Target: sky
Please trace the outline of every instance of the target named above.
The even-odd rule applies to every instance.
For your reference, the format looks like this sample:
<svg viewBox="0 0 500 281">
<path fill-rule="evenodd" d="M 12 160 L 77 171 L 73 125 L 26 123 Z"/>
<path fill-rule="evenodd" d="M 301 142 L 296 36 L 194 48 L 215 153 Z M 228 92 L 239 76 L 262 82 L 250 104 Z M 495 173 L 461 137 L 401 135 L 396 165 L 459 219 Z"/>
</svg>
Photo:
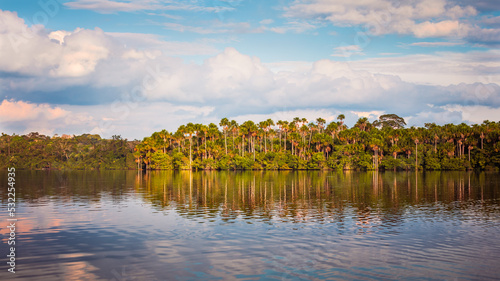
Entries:
<svg viewBox="0 0 500 281">
<path fill-rule="evenodd" d="M 426 123 L 480 123 L 484 120 L 500 121 L 500 2 L 483 0 L 288 0 L 183 0 L 19 0 L 0 2 L 0 132 L 22 134 L 37 132 L 47 135 L 94 133 L 108 138 L 115 134 L 130 139 L 141 139 L 163 129 L 175 131 L 179 125 L 189 123 L 218 123 L 224 117 L 238 121 L 291 120 L 295 117 L 305 117 L 311 122 L 320 116 L 330 122 L 343 113 L 350 127 L 362 116 L 372 121 L 382 114 L 393 113 L 405 118 L 408 126 L 422 126 Z"/>
</svg>

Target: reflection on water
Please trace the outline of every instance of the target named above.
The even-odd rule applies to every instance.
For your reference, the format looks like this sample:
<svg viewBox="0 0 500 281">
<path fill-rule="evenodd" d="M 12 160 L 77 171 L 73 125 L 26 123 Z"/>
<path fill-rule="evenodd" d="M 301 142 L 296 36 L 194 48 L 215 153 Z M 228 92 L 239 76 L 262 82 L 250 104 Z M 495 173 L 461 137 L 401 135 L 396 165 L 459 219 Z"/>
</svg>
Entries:
<svg viewBox="0 0 500 281">
<path fill-rule="evenodd" d="M 168 280 L 243 279 L 247 280 L 334 279 L 400 279 L 414 278 L 437 279 L 493 279 L 499 277 L 500 247 L 497 242 L 500 232 L 500 175 L 491 173 L 451 172 L 413 173 L 339 172 L 187 172 L 86 171 L 19 171 L 17 175 L 18 225 L 18 280 Z M 1 172 L 0 179 L 2 205 L 0 219 L 3 242 L 1 257 L 6 253 L 7 175 Z M 11 277 L 3 261 L 0 266 L 0 279 Z"/>
</svg>

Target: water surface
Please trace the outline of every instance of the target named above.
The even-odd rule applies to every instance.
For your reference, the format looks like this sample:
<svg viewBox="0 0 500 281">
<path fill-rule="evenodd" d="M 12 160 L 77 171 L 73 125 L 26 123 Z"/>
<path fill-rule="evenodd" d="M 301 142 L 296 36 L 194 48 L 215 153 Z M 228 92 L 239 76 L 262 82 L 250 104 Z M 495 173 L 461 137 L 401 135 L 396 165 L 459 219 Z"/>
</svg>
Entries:
<svg viewBox="0 0 500 281">
<path fill-rule="evenodd" d="M 7 273 L 7 173 L 0 171 L 0 226 L 2 237 L 0 280 L 33 280 L 289 280 L 458 279 L 486 280 L 500 277 L 500 176 L 494 173 L 451 172 L 411 173 L 339 172 L 199 172 L 73 171 L 18 171 L 16 175 L 17 215 L 18 220 L 16 274 Z"/>
</svg>

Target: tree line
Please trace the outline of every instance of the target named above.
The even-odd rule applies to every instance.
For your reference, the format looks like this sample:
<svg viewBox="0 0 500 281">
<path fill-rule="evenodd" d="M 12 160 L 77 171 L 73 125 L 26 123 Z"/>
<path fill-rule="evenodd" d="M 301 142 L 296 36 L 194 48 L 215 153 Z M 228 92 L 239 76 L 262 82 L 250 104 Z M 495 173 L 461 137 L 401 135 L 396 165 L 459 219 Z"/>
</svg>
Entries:
<svg viewBox="0 0 500 281">
<path fill-rule="evenodd" d="M 500 165 L 500 122 L 485 121 L 481 124 L 468 125 L 464 123 L 458 125 L 448 124 L 441 126 L 427 122 L 424 127 L 403 128 L 407 125 L 404 119 L 394 114 L 384 114 L 372 123 L 365 117 L 360 117 L 351 129 L 344 124 L 345 115 L 341 114 L 334 121 L 327 123 L 322 117 L 310 122 L 305 118 L 296 117 L 292 121 L 280 120 L 276 122 L 270 119 L 256 123 L 250 120 L 239 124 L 234 120 L 222 119 L 218 125 L 211 123 L 207 125 L 190 123 L 180 126 L 174 133 L 163 130 L 143 139 L 133 150 L 138 169 L 218 169 L 222 170 L 253 169 L 285 170 L 290 169 L 336 169 L 393 170 L 431 170 L 498 169 Z"/>
<path fill-rule="evenodd" d="M 71 136 L 65 135 L 52 137 L 33 132 L 26 135 L 9 135 L 2 133 L 0 140 L 0 165 L 2 168 L 13 166 L 19 169 L 132 169 L 136 167 L 133 149 L 138 142 L 132 142 L 115 135 L 110 139 L 104 139 L 95 134 L 85 134 L 78 136 Z"/>
<path fill-rule="evenodd" d="M 140 141 L 129 141 L 118 136 L 105 140 L 96 135 L 87 134 L 71 137 L 50 137 L 33 133 L 22 136 L 1 134 L 0 153 L 6 156 L 0 161 L 1 166 L 16 165 L 20 168 L 39 169 L 47 168 L 52 169 L 70 168 L 77 169 L 144 169 L 148 170 L 163 169 L 249 170 L 330 169 L 339 170 L 348 169 L 371 170 L 462 170 L 466 169 L 495 170 L 500 169 L 500 122 L 485 121 L 481 124 L 468 125 L 464 123 L 458 125 L 448 124 L 442 126 L 427 122 L 424 127 L 405 128 L 406 123 L 404 119 L 394 114 L 384 114 L 372 123 L 365 117 L 360 117 L 351 129 L 344 122 L 345 116 L 341 113 L 336 119 L 328 123 L 322 118 L 312 120 L 296 117 L 292 121 L 268 119 L 257 123 L 250 120 L 240 123 L 223 117 L 218 125 L 213 123 L 207 125 L 190 123 L 179 126 L 175 133 L 164 130 L 156 132 Z"/>
</svg>

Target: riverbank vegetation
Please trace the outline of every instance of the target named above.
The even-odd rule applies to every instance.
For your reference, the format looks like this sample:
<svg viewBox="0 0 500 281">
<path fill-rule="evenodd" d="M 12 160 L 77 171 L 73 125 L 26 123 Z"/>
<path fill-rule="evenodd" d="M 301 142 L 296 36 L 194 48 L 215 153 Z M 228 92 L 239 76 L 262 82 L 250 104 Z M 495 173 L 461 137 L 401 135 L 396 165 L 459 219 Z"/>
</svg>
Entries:
<svg viewBox="0 0 500 281">
<path fill-rule="evenodd" d="M 275 121 L 270 119 L 257 123 L 246 121 L 241 124 L 224 118 L 217 124 L 211 123 L 207 125 L 190 123 L 180 126 L 174 133 L 164 130 L 156 132 L 140 141 L 128 141 L 116 136 L 109 140 L 93 135 L 50 137 L 33 133 L 23 136 L 2 135 L 0 146 L 1 166 L 14 165 L 22 168 L 127 169 L 178 169 L 261 170 L 317 169 L 398 170 L 456 170 L 475 169 L 480 170 L 500 168 L 500 122 L 485 121 L 481 124 L 468 125 L 464 123 L 458 125 L 448 124 L 442 126 L 427 122 L 424 127 L 403 128 L 407 125 L 404 119 L 394 114 L 381 115 L 373 124 L 365 117 L 359 118 L 351 129 L 344 124 L 345 115 L 340 114 L 337 119 L 328 123 L 320 117 L 313 121 L 297 117 L 290 121 Z"/>
<path fill-rule="evenodd" d="M 4 168 L 8 166 L 13 166 L 19 169 L 129 169 L 137 167 L 133 155 L 133 148 L 139 142 L 133 142 L 123 139 L 119 136 L 115 136 L 111 139 L 102 139 L 99 135 L 85 134 L 78 136 L 70 136 L 66 135 L 50 137 L 36 133 L 32 133 L 25 135 L 9 135 L 3 134 L 0 138 L 0 166 Z"/>
</svg>

